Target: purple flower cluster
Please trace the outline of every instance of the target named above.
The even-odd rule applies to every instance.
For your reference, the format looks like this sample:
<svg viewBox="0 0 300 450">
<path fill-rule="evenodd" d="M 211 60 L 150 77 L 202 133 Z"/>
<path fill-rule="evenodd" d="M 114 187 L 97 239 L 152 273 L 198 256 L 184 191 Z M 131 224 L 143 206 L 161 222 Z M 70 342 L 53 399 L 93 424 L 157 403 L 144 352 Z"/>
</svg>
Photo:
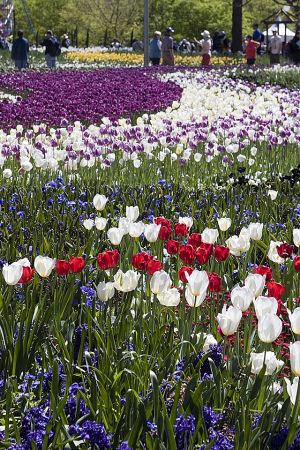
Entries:
<svg viewBox="0 0 300 450">
<path fill-rule="evenodd" d="M 107 433 L 103 424 L 102 423 L 98 423 L 94 421 L 86 421 L 80 425 L 71 425 L 69 430 L 71 435 L 76 435 L 93 445 L 97 445 L 100 450 L 104 450 L 112 446 L 110 440 L 112 435 Z"/>
<path fill-rule="evenodd" d="M 175 433 L 175 437 L 178 450 L 183 450 L 187 448 L 188 448 L 190 439 L 193 434 L 194 434 L 195 430 L 195 423 L 196 421 L 194 416 L 192 415 L 186 417 L 182 415 L 176 419 Z"/>
<path fill-rule="evenodd" d="M 13 74 L 0 74 L 0 88 L 9 90 L 18 93 L 22 97 L 17 103 L 1 103 L 0 116 L 1 128 L 6 129 L 13 128 L 19 123 L 25 128 L 42 122 L 48 125 L 55 126 L 61 125 L 62 121 L 73 122 L 77 120 L 97 124 L 103 116 L 112 119 L 116 119 L 124 116 L 129 117 L 138 112 L 157 112 L 171 105 L 174 100 L 179 100 L 181 96 L 181 88 L 172 82 L 163 82 L 151 75 L 151 71 L 146 72 L 140 68 L 124 68 L 122 69 L 110 69 L 78 72 L 72 71 L 68 72 L 64 71 L 52 73 L 39 72 L 32 72 Z"/>
</svg>

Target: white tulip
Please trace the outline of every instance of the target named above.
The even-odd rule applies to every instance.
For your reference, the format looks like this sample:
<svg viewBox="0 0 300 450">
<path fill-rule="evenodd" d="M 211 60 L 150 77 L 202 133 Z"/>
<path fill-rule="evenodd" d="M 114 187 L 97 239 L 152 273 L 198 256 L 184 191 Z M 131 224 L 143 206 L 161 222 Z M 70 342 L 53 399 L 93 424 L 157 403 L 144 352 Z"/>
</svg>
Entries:
<svg viewBox="0 0 300 450">
<path fill-rule="evenodd" d="M 229 218 L 218 218 L 217 221 L 218 221 L 218 225 L 221 231 L 227 231 L 230 227 L 232 223 L 231 219 Z"/>
<path fill-rule="evenodd" d="M 246 311 L 249 307 L 251 303 L 254 299 L 254 295 L 252 291 L 248 287 L 244 286 L 245 287 L 237 287 L 232 290 L 231 295 L 231 301 L 233 305 L 234 306 L 238 308 L 242 311 Z"/>
<path fill-rule="evenodd" d="M 187 285 L 185 291 L 185 297 L 188 304 L 192 307 L 197 307 L 201 305 L 204 301 L 206 297 L 207 293 L 207 291 L 205 290 L 200 292 L 198 296 L 197 294 L 196 296 L 192 293 L 191 288 L 189 285 Z"/>
<path fill-rule="evenodd" d="M 162 270 L 154 273 L 151 279 L 150 284 L 151 289 L 152 293 L 157 294 L 161 294 L 161 293 L 166 291 L 171 287 L 172 283 L 171 279 L 169 275 L 169 274 Z"/>
<path fill-rule="evenodd" d="M 284 259 L 278 255 L 277 247 L 281 245 L 283 243 L 279 241 L 275 241 L 271 240 L 269 250 L 267 255 L 270 260 L 278 264 L 282 264 L 284 263 Z"/>
<path fill-rule="evenodd" d="M 23 270 L 23 266 L 17 262 L 15 262 L 11 264 L 4 264 L 2 272 L 3 272 L 3 276 L 5 281 L 8 285 L 16 285 L 19 281 L 22 276 Z"/>
<path fill-rule="evenodd" d="M 253 293 L 254 296 L 257 297 L 261 295 L 265 286 L 265 276 L 263 276 L 259 274 L 249 274 L 245 280 L 244 283 L 246 287 L 250 289 Z"/>
<path fill-rule="evenodd" d="M 300 229 L 293 229 L 293 241 L 295 246 L 299 247 L 300 245 Z"/>
<path fill-rule="evenodd" d="M 294 405 L 295 405 L 297 396 L 299 380 L 299 377 L 295 377 L 292 383 L 290 381 L 288 378 L 284 378 L 285 381 L 287 386 L 287 392 L 290 398 L 291 403 Z"/>
<path fill-rule="evenodd" d="M 271 314 L 275 315 L 277 313 L 278 305 L 276 298 L 272 297 L 259 296 L 254 302 L 254 304 L 256 315 L 258 319 L 259 320 L 265 316 L 267 314 Z"/>
<path fill-rule="evenodd" d="M 157 297 L 161 305 L 168 306 L 177 306 L 180 302 L 180 294 L 177 288 L 173 287 L 175 288 L 168 289 L 159 294 L 157 294 Z"/>
<path fill-rule="evenodd" d="M 205 352 L 209 351 L 211 345 L 217 345 L 218 343 L 216 339 L 215 339 L 213 335 L 209 334 L 205 336 L 205 340 L 203 346 L 203 351 Z"/>
<path fill-rule="evenodd" d="M 126 206 L 126 218 L 130 220 L 128 221 L 134 222 L 138 219 L 139 215 L 139 207 L 137 206 Z"/>
<path fill-rule="evenodd" d="M 115 292 L 114 284 L 113 282 L 109 282 L 105 283 L 106 282 L 100 282 L 96 288 L 97 293 L 98 297 L 101 301 L 107 301 L 113 297 Z"/>
<path fill-rule="evenodd" d="M 96 229 L 100 231 L 104 230 L 107 224 L 107 219 L 105 218 L 100 217 L 96 217 L 95 219 L 95 223 Z"/>
<path fill-rule="evenodd" d="M 144 235 L 148 242 L 152 243 L 157 241 L 161 225 L 153 224 L 147 224 L 149 225 L 145 225 Z"/>
<path fill-rule="evenodd" d="M 296 335 L 300 335 L 300 307 L 298 307 L 294 309 L 293 314 L 288 308 L 287 310 L 289 318 L 291 325 L 292 330 Z"/>
<path fill-rule="evenodd" d="M 190 217 L 179 217 L 179 221 L 177 221 L 181 224 L 185 224 L 189 230 L 193 225 L 193 219 Z"/>
<path fill-rule="evenodd" d="M 293 343 L 290 343 L 290 359 L 291 369 L 293 373 L 297 376 L 300 376 L 300 341 L 297 341 Z"/>
<path fill-rule="evenodd" d="M 140 276 L 140 274 L 139 274 L 133 270 L 128 270 L 128 271 L 124 273 L 123 271 L 119 270 L 118 271 L 114 276 L 114 287 L 119 291 L 124 292 L 128 292 L 133 291 L 137 287 Z"/>
<path fill-rule="evenodd" d="M 282 322 L 277 315 L 268 313 L 263 316 L 258 322 L 258 333 L 259 339 L 263 342 L 267 343 L 271 343 L 272 342 L 278 338 L 282 330 Z"/>
<path fill-rule="evenodd" d="M 219 233 L 217 229 L 205 228 L 203 232 L 201 234 L 202 242 L 212 244 L 214 244 L 217 239 L 219 235 Z"/>
<path fill-rule="evenodd" d="M 129 230 L 129 225 L 130 227 L 131 221 L 126 217 L 120 217 L 118 224 L 118 228 L 122 231 L 124 235 L 128 234 Z"/>
<path fill-rule="evenodd" d="M 31 170 L 33 167 L 32 163 L 28 160 L 24 160 L 21 164 L 21 168 L 25 171 L 27 172 L 31 171 Z"/>
<path fill-rule="evenodd" d="M 248 251 L 250 247 L 250 240 L 242 236 L 237 236 L 235 235 L 231 237 L 226 241 L 226 244 L 230 250 L 230 253 L 235 256 L 241 256 L 241 254 L 246 252 Z"/>
<path fill-rule="evenodd" d="M 271 200 L 273 201 L 277 198 L 278 192 L 274 190 L 268 190 L 267 195 L 270 196 Z"/>
<path fill-rule="evenodd" d="M 34 263 L 34 267 L 37 273 L 42 277 L 48 277 L 51 273 L 52 271 L 55 267 L 55 263 L 56 263 L 55 259 L 45 256 L 37 256 L 35 259 Z"/>
<path fill-rule="evenodd" d="M 188 282 L 188 286 L 190 289 L 191 294 L 195 297 L 197 296 L 201 296 L 204 292 L 206 296 L 206 292 L 209 284 L 209 279 L 207 274 L 206 271 L 200 271 L 196 269 L 190 274 L 186 273 L 186 278 Z"/>
<path fill-rule="evenodd" d="M 94 220 L 90 219 L 85 219 L 83 222 L 84 229 L 85 227 L 87 230 L 91 230 L 93 227 L 95 223 Z"/>
<path fill-rule="evenodd" d="M 236 332 L 242 317 L 242 313 L 240 309 L 233 306 L 229 306 L 228 310 L 226 309 L 226 305 L 224 305 L 222 311 L 222 313 L 217 314 L 217 320 L 221 329 L 222 333 L 226 336 L 232 335 Z"/>
<path fill-rule="evenodd" d="M 261 370 L 262 368 L 265 363 L 266 367 L 265 375 L 271 375 L 282 367 L 284 363 L 283 361 L 277 359 L 275 353 L 271 351 L 266 351 L 268 352 L 256 353 L 250 352 L 251 371 L 254 374 L 258 374 Z"/>
<path fill-rule="evenodd" d="M 263 224 L 259 223 L 250 223 L 248 227 L 248 229 L 250 234 L 250 238 L 253 240 L 261 240 L 263 227 Z"/>
<path fill-rule="evenodd" d="M 94 206 L 97 211 L 102 211 L 105 207 L 108 200 L 109 199 L 105 196 L 100 194 L 96 194 L 93 199 L 93 204 Z"/>
<path fill-rule="evenodd" d="M 134 222 L 130 223 L 129 228 L 129 235 L 134 238 L 136 238 L 140 236 L 143 232 L 145 227 L 144 223 L 140 221 L 141 222 Z"/>
<path fill-rule="evenodd" d="M 12 170 L 10 169 L 4 169 L 3 172 L 3 178 L 4 178 L 8 179 L 12 177 Z"/>
<path fill-rule="evenodd" d="M 113 227 L 108 230 L 107 233 L 108 238 L 113 245 L 119 245 L 123 237 L 123 231 L 118 228 Z"/>
</svg>

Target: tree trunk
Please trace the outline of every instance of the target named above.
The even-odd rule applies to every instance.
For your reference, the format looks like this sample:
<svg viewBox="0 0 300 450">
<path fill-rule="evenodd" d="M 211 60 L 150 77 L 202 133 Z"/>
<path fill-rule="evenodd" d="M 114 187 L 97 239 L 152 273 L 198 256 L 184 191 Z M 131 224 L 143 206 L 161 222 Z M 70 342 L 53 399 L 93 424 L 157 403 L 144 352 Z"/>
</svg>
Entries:
<svg viewBox="0 0 300 450">
<path fill-rule="evenodd" d="M 242 0 L 232 0 L 232 46 L 231 44 L 232 53 L 235 53 L 243 50 L 242 45 L 242 11 L 243 13 L 242 5 Z"/>
</svg>

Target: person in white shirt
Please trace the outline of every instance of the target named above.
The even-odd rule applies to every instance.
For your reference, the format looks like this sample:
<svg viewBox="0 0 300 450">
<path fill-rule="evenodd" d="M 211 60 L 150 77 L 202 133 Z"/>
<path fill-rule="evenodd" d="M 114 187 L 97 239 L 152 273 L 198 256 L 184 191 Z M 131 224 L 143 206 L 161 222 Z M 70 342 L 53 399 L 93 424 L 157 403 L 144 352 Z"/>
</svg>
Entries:
<svg viewBox="0 0 300 450">
<path fill-rule="evenodd" d="M 270 64 L 280 64 L 280 57 L 282 49 L 282 43 L 281 38 L 277 35 L 277 31 L 278 30 L 274 29 L 272 31 L 273 35 L 270 40 L 269 45 L 270 60 Z"/>
<path fill-rule="evenodd" d="M 203 36 L 203 39 L 199 41 L 195 38 L 194 39 L 197 44 L 201 47 L 201 51 L 200 53 L 202 56 L 202 66 L 209 66 L 210 62 L 211 54 L 212 43 L 211 39 L 210 34 L 207 30 L 204 30 L 204 32 L 200 34 Z"/>
</svg>

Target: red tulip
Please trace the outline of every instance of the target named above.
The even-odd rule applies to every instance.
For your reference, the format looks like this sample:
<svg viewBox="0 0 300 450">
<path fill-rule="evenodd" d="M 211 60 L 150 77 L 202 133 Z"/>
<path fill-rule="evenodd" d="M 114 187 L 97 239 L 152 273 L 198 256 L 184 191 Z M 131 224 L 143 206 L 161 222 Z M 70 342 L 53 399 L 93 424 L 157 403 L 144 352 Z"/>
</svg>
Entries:
<svg viewBox="0 0 300 450">
<path fill-rule="evenodd" d="M 152 256 L 146 252 L 142 252 L 132 256 L 131 262 L 134 267 L 139 270 L 145 270 L 146 268 L 147 263 L 152 259 Z"/>
<path fill-rule="evenodd" d="M 281 300 L 281 298 L 283 294 L 285 291 L 285 287 L 281 284 L 274 281 L 272 282 L 268 282 L 266 286 L 267 286 L 268 292 L 268 296 L 273 297 L 274 297 L 278 300 Z"/>
<path fill-rule="evenodd" d="M 70 271 L 70 265 L 69 261 L 65 260 L 57 260 L 56 263 L 56 271 L 59 276 L 66 276 Z"/>
<path fill-rule="evenodd" d="M 24 266 L 23 265 L 23 270 L 21 278 L 20 277 L 19 283 L 28 283 L 32 278 L 34 273 L 34 269 L 30 267 Z"/>
<path fill-rule="evenodd" d="M 154 218 L 154 222 L 155 224 L 164 226 L 171 229 L 171 222 L 170 220 L 163 217 L 156 217 L 158 218 Z"/>
<path fill-rule="evenodd" d="M 203 247 L 201 246 L 197 249 L 196 254 L 196 258 L 197 262 L 201 265 L 203 265 L 207 263 L 210 257 L 210 252 Z"/>
<path fill-rule="evenodd" d="M 179 242 L 175 240 L 169 240 L 167 243 L 166 249 L 169 255 L 174 255 L 178 253 L 180 246 L 180 242 Z"/>
<path fill-rule="evenodd" d="M 170 238 L 171 234 L 171 228 L 167 227 L 163 225 L 162 225 L 159 231 L 159 236 L 158 234 L 159 239 L 167 241 Z"/>
<path fill-rule="evenodd" d="M 272 277 L 272 268 L 271 268 L 267 266 L 259 266 L 255 268 L 254 273 L 259 274 L 263 276 L 266 276 L 266 282 L 271 281 Z"/>
<path fill-rule="evenodd" d="M 189 230 L 187 226 L 184 224 L 182 224 L 178 223 L 174 225 L 174 231 L 177 236 L 185 236 L 187 235 Z"/>
<path fill-rule="evenodd" d="M 146 267 L 146 272 L 148 275 L 152 275 L 156 272 L 162 270 L 162 263 L 158 260 L 151 259 L 147 264 Z"/>
<path fill-rule="evenodd" d="M 216 260 L 216 261 L 221 262 L 225 261 L 228 257 L 230 253 L 230 249 L 229 248 L 225 246 L 217 245 L 215 248 L 214 252 L 214 256 Z"/>
<path fill-rule="evenodd" d="M 201 244 L 201 234 L 199 233 L 193 233 L 189 236 L 188 240 L 188 244 L 193 246 L 194 248 L 198 248 Z"/>
<path fill-rule="evenodd" d="M 297 272 L 300 272 L 300 256 L 298 256 L 294 259 L 293 264 L 294 262 L 294 267 Z"/>
<path fill-rule="evenodd" d="M 187 283 L 186 274 L 187 272 L 190 276 L 194 269 L 192 268 L 194 267 L 187 266 L 183 266 L 178 272 L 178 276 L 181 282 L 182 281 L 183 283 Z"/>
<path fill-rule="evenodd" d="M 222 282 L 221 278 L 218 274 L 214 273 L 207 273 L 209 278 L 209 283 L 208 290 L 211 292 L 220 292 L 222 288 Z"/>
<path fill-rule="evenodd" d="M 111 250 L 107 250 L 102 253 L 97 254 L 97 263 L 99 268 L 103 270 L 105 270 L 116 267 L 119 263 L 120 255 L 118 250 L 114 250 L 110 251 Z"/>
<path fill-rule="evenodd" d="M 73 273 L 78 273 L 82 271 L 85 266 L 86 263 L 84 258 L 82 257 L 71 257 L 70 261 L 69 262 L 70 268 L 70 272 Z"/>
<path fill-rule="evenodd" d="M 181 260 L 185 263 L 189 264 L 193 263 L 193 262 L 195 258 L 195 252 L 192 246 L 190 245 L 181 245 L 179 251 L 179 256 Z"/>
<path fill-rule="evenodd" d="M 293 254 L 294 246 L 295 245 L 284 243 L 279 246 L 277 246 L 277 251 L 279 256 L 283 258 L 287 258 L 291 256 Z"/>
</svg>

